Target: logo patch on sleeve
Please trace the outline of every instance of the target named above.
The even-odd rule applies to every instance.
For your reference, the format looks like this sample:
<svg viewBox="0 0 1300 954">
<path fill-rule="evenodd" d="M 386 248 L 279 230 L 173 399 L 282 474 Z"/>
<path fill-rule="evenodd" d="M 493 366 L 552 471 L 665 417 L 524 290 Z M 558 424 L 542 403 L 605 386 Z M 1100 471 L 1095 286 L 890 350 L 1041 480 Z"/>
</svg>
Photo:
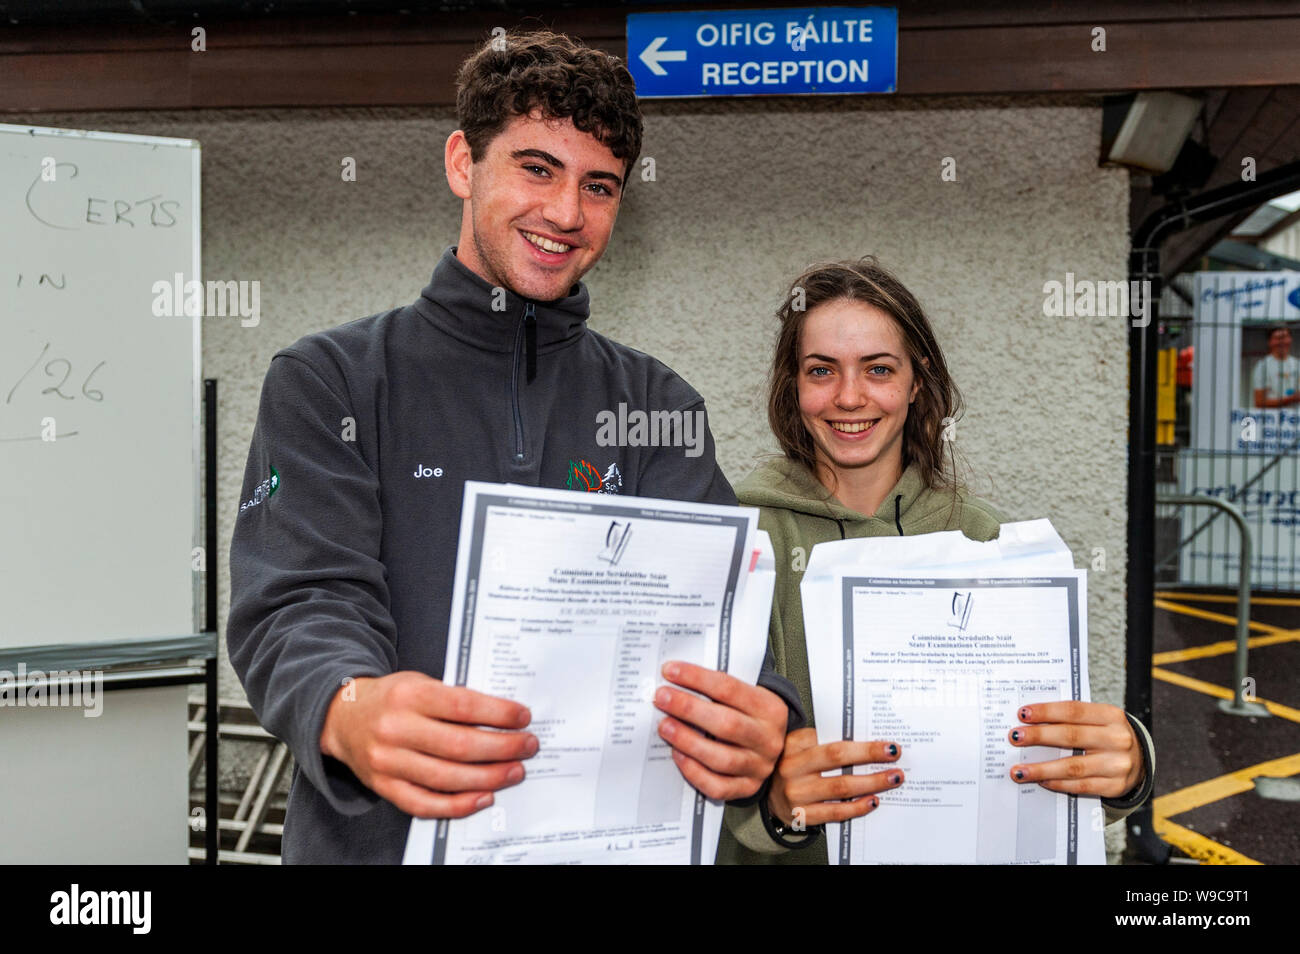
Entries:
<svg viewBox="0 0 1300 954">
<path fill-rule="evenodd" d="M 252 498 L 240 504 L 240 514 L 249 508 L 257 505 L 268 499 L 276 493 L 280 484 L 280 476 L 274 466 L 269 466 L 269 476 L 260 482 L 255 489 Z"/>
</svg>

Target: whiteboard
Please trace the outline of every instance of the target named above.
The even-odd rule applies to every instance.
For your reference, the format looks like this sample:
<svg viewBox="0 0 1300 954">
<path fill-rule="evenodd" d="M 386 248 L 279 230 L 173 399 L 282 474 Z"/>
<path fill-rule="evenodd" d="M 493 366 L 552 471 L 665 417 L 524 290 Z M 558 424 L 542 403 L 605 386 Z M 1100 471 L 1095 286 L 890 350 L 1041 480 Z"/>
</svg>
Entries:
<svg viewBox="0 0 1300 954">
<path fill-rule="evenodd" d="M 0 124 L 0 480 L 0 649 L 194 634 L 201 578 L 194 567 L 199 528 L 200 320 L 197 316 L 156 316 L 156 282 L 200 281 L 200 153 L 197 141 Z"/>
<path fill-rule="evenodd" d="M 0 733 L 0 764 L 7 766 L 6 781 L 0 795 L 0 864 L 184 864 L 187 860 L 188 785 L 185 722 L 187 686 L 114 691 L 108 695 L 98 718 L 87 718 L 75 708 L 5 708 Z"/>
</svg>

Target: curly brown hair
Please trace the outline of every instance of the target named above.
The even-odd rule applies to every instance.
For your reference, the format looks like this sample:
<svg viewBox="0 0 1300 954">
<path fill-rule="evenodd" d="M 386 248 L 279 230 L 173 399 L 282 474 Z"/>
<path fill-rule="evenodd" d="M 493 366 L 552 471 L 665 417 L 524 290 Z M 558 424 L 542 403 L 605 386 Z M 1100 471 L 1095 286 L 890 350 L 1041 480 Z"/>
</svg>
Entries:
<svg viewBox="0 0 1300 954">
<path fill-rule="evenodd" d="M 776 314 L 780 322 L 769 380 L 768 414 L 770 427 L 786 457 L 804 465 L 814 476 L 819 474 L 814 443 L 802 419 L 798 390 L 801 333 L 807 311 L 827 301 L 846 299 L 873 305 L 888 314 L 899 328 L 915 379 L 921 384 L 905 421 L 903 441 L 903 467 L 916 463 L 926 487 L 958 491 L 959 483 L 953 447 L 943 436 L 946 424 L 957 419 L 963 403 L 929 321 L 916 297 L 891 273 L 870 254 L 857 261 L 822 262 L 812 265 L 792 282 Z M 950 467 L 945 471 L 945 447 Z"/>
<path fill-rule="evenodd" d="M 546 119 L 571 119 L 575 128 L 593 136 L 625 162 L 624 186 L 642 147 L 643 122 L 633 80 L 622 60 L 563 35 L 545 31 L 511 32 L 490 40 L 462 64 L 457 75 L 457 118 L 475 161 L 479 161 L 491 142 L 515 116 L 526 115 L 539 108 Z"/>
</svg>

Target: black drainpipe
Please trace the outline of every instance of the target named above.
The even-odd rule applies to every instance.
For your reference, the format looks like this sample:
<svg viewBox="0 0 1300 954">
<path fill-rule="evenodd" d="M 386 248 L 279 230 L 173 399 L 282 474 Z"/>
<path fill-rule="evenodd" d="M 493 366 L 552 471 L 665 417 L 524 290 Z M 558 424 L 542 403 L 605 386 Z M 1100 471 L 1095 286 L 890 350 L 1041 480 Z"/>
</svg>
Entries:
<svg viewBox="0 0 1300 954">
<path fill-rule="evenodd" d="M 1161 289 L 1159 248 L 1169 236 L 1196 225 L 1260 205 L 1274 198 L 1300 189 L 1300 161 L 1261 174 L 1257 180 L 1220 187 L 1168 204 L 1150 215 L 1134 233 L 1129 263 L 1130 281 L 1150 281 L 1148 322 L 1142 327 L 1130 326 L 1130 398 L 1128 512 L 1126 709 L 1151 729 L 1155 554 L 1155 423 L 1159 304 Z M 1172 849 L 1154 833 L 1150 800 L 1126 818 L 1129 842 L 1142 862 L 1167 864 Z"/>
</svg>

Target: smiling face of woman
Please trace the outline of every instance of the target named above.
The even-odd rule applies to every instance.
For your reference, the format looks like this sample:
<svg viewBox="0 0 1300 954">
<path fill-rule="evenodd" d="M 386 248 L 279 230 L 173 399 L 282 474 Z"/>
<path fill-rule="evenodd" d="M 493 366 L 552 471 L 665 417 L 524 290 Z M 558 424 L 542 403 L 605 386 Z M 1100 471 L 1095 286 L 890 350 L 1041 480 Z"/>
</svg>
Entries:
<svg viewBox="0 0 1300 954">
<path fill-rule="evenodd" d="M 812 439 L 819 464 L 830 469 L 836 477 L 858 483 L 866 470 L 890 487 L 902 473 L 904 427 L 911 404 L 920 386 L 914 375 L 901 332 L 895 321 L 882 309 L 856 300 L 836 299 L 812 307 L 804 317 L 799 346 L 798 393 L 801 418 Z"/>
</svg>

